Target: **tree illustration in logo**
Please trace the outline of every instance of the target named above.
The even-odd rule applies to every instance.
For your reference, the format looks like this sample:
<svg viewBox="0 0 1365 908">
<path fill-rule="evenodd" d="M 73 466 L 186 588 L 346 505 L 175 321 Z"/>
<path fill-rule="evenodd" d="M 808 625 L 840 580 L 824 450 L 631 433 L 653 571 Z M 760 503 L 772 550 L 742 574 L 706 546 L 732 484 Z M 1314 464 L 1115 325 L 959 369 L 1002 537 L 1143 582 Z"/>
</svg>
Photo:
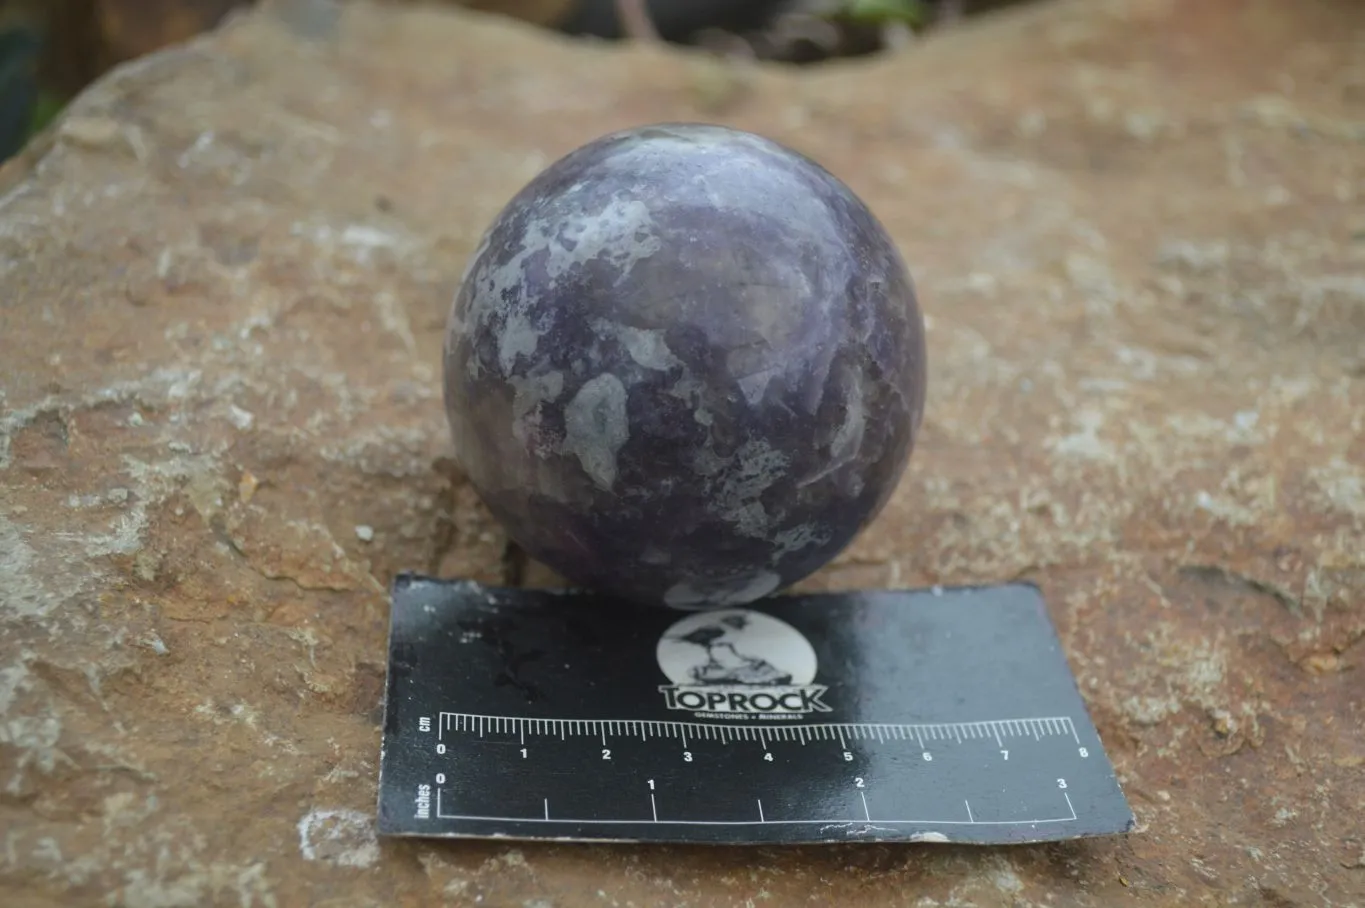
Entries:
<svg viewBox="0 0 1365 908">
<path fill-rule="evenodd" d="M 706 661 L 690 667 L 689 674 L 696 683 L 707 685 L 765 685 L 778 686 L 791 684 L 792 674 L 778 668 L 763 658 L 745 654 L 736 649 L 734 638 L 738 637 L 742 647 L 745 628 L 749 627 L 749 621 L 743 614 L 725 615 L 714 623 L 702 625 L 675 639 L 702 647 L 706 653 Z"/>
</svg>

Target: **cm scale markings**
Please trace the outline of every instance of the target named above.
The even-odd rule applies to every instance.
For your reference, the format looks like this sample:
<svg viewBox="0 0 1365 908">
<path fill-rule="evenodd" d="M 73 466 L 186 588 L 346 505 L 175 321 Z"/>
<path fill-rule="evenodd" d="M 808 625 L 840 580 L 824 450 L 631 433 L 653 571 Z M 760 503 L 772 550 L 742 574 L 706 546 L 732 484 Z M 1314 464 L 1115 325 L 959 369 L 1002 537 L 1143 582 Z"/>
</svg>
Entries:
<svg viewBox="0 0 1365 908">
<path fill-rule="evenodd" d="M 934 743 L 987 746 L 994 742 L 1000 761 L 1010 761 L 1010 740 L 1075 742 L 1074 754 L 1083 759 L 1090 756 L 1071 717 L 1055 716 L 940 723 L 879 723 L 867 722 L 760 725 L 633 719 L 578 719 L 519 717 L 441 711 L 435 729 L 437 755 L 455 747 L 467 755 L 470 742 L 515 744 L 523 761 L 537 747 L 534 738 L 560 742 L 584 738 L 601 742 L 601 760 L 613 761 L 614 741 L 638 741 L 643 748 L 655 741 L 672 740 L 682 745 L 684 762 L 696 765 L 689 747 L 707 742 L 724 745 L 753 741 L 761 745 L 765 762 L 773 759 L 767 744 L 837 742 L 842 753 L 841 765 L 851 764 L 848 781 L 852 786 L 849 816 L 772 816 L 772 806 L 749 790 L 747 816 L 692 818 L 659 815 L 683 779 L 647 759 L 661 774 L 652 779 L 636 778 L 641 798 L 647 796 L 646 816 L 590 817 L 570 808 L 556 816 L 552 796 L 536 797 L 540 815 L 473 811 L 456 807 L 463 799 L 444 789 L 445 773 L 436 775 L 434 819 L 454 821 L 581 825 L 767 826 L 772 825 L 836 827 L 842 824 L 933 827 L 938 826 L 1033 827 L 1079 821 L 1066 780 L 1044 771 L 1028 799 L 1038 811 L 1006 818 L 980 817 L 967 796 L 946 802 L 939 798 L 932 816 L 906 817 L 904 808 L 922 800 L 915 797 L 910 804 L 877 781 L 880 774 L 869 769 L 856 776 L 867 755 L 855 756 L 849 742 L 918 743 L 924 766 L 934 765 Z M 983 771 L 979 749 L 974 757 L 962 752 L 973 772 Z M 998 783 L 976 791 L 989 799 L 991 787 L 999 793 Z M 731 806 L 744 803 L 738 790 Z"/>
<path fill-rule="evenodd" d="M 678 721 L 536 718 L 501 716 L 442 711 L 439 715 L 438 741 L 449 732 L 487 734 L 516 734 L 524 745 L 526 734 L 556 736 L 563 740 L 570 736 L 606 737 L 670 738 L 718 741 L 756 741 L 765 746 L 768 741 L 800 742 L 846 740 L 916 740 L 922 747 L 926 741 L 994 738 L 1001 747 L 1007 737 L 1031 737 L 1038 741 L 1047 736 L 1070 735 L 1079 746 L 1080 739 L 1073 721 L 1067 716 L 991 720 L 945 723 L 806 723 L 784 726 L 731 725 Z"/>
</svg>

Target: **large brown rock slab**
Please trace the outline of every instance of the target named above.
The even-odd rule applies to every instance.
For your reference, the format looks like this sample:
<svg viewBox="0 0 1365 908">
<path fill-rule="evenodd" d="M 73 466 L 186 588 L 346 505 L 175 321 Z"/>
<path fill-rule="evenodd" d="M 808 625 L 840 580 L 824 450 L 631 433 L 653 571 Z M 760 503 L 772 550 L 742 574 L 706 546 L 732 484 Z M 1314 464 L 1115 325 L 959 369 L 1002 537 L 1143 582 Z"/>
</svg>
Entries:
<svg viewBox="0 0 1365 908">
<path fill-rule="evenodd" d="M 1348 905 L 1365 903 L 1365 255 L 1365 7 L 1351 2 L 1049 2 L 969 24 L 892 57 L 813 70 L 733 69 L 660 49 L 579 45 L 490 15 L 293 0 L 231 19 L 216 33 L 116 70 L 89 90 L 45 139 L 0 172 L 0 882 L 7 905 L 1013 905 L 1211 904 Z M 818 158 L 873 203 L 912 266 L 929 321 L 930 393 L 922 442 L 891 505 L 850 551 L 804 587 L 977 583 L 1026 576 L 1043 587 L 1084 693 L 1140 821 L 1128 838 L 995 850 L 927 845 L 734 850 L 375 841 L 373 821 L 389 578 L 404 568 L 503 580 L 505 540 L 450 465 L 437 366 L 447 305 L 480 232 L 513 191 L 556 156 L 608 130 L 661 119 L 710 119 L 761 131 Z"/>
</svg>

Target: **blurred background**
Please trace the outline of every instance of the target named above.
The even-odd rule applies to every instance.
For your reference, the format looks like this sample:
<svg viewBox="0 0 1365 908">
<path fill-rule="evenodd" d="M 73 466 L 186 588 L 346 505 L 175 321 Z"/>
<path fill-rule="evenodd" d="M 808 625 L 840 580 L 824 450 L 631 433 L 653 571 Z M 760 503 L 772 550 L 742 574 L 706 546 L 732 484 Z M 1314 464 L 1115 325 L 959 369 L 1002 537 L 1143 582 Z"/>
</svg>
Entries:
<svg viewBox="0 0 1365 908">
<path fill-rule="evenodd" d="M 376 0 L 391 3 L 446 3 L 506 16 L 589 40 L 661 40 L 721 55 L 799 65 L 865 55 L 904 46 L 929 30 L 950 27 L 962 18 L 1026 0 Z M 0 161 L 14 155 L 58 114 L 67 101 L 112 67 L 210 30 L 236 9 L 252 5 L 256 0 L 0 0 Z"/>
</svg>

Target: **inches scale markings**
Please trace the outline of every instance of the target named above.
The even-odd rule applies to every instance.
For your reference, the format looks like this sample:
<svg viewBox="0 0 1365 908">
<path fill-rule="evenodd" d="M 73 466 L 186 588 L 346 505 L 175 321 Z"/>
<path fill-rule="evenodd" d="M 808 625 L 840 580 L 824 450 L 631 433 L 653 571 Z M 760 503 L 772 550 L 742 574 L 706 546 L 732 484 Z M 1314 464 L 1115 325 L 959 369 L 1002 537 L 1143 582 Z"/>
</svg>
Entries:
<svg viewBox="0 0 1365 908">
<path fill-rule="evenodd" d="M 437 729 L 438 753 L 447 753 L 443 742 L 464 732 L 484 739 L 486 735 L 514 735 L 519 745 L 526 745 L 526 735 L 555 737 L 564 742 L 571 736 L 598 738 L 604 746 L 615 737 L 678 739 L 686 749 L 689 730 L 693 741 L 717 741 L 721 743 L 759 742 L 766 752 L 768 741 L 807 744 L 818 741 L 837 741 L 845 748 L 848 740 L 916 741 L 922 749 L 927 741 L 994 740 L 1008 760 L 1004 740 L 1031 736 L 1036 742 L 1049 735 L 1070 736 L 1080 746 L 1079 734 L 1069 716 L 922 724 L 884 723 L 824 723 L 795 726 L 733 726 L 681 721 L 532 718 L 449 712 L 440 712 Z M 872 818 L 861 776 L 856 782 L 863 815 L 861 819 L 803 818 L 774 820 L 765 818 L 761 798 L 754 798 L 757 818 L 748 820 L 696 820 L 659 818 L 653 779 L 649 783 L 650 818 L 646 819 L 551 817 L 549 797 L 542 798 L 542 816 L 496 816 L 449 813 L 443 809 L 441 787 L 435 789 L 435 815 L 437 819 L 495 822 L 579 824 L 658 824 L 743 826 L 774 823 L 832 825 L 856 822 L 925 825 L 1031 825 L 1074 822 L 1078 819 L 1067 791 L 1060 790 L 1068 815 L 1055 817 L 1005 820 L 978 820 L 973 816 L 969 800 L 962 799 L 967 818 L 910 819 Z M 1079 755 L 1088 756 L 1087 748 L 1079 747 Z"/>
<path fill-rule="evenodd" d="M 1129 832 L 1135 823 L 1035 588 L 1022 584 L 953 590 L 821 594 L 772 598 L 749 606 L 691 613 L 613 605 L 583 593 L 496 588 L 403 575 L 394 584 L 379 797 L 379 831 L 382 835 L 733 844 L 788 844 L 851 841 L 916 841 L 988 844 L 1046 841 Z"/>
</svg>

